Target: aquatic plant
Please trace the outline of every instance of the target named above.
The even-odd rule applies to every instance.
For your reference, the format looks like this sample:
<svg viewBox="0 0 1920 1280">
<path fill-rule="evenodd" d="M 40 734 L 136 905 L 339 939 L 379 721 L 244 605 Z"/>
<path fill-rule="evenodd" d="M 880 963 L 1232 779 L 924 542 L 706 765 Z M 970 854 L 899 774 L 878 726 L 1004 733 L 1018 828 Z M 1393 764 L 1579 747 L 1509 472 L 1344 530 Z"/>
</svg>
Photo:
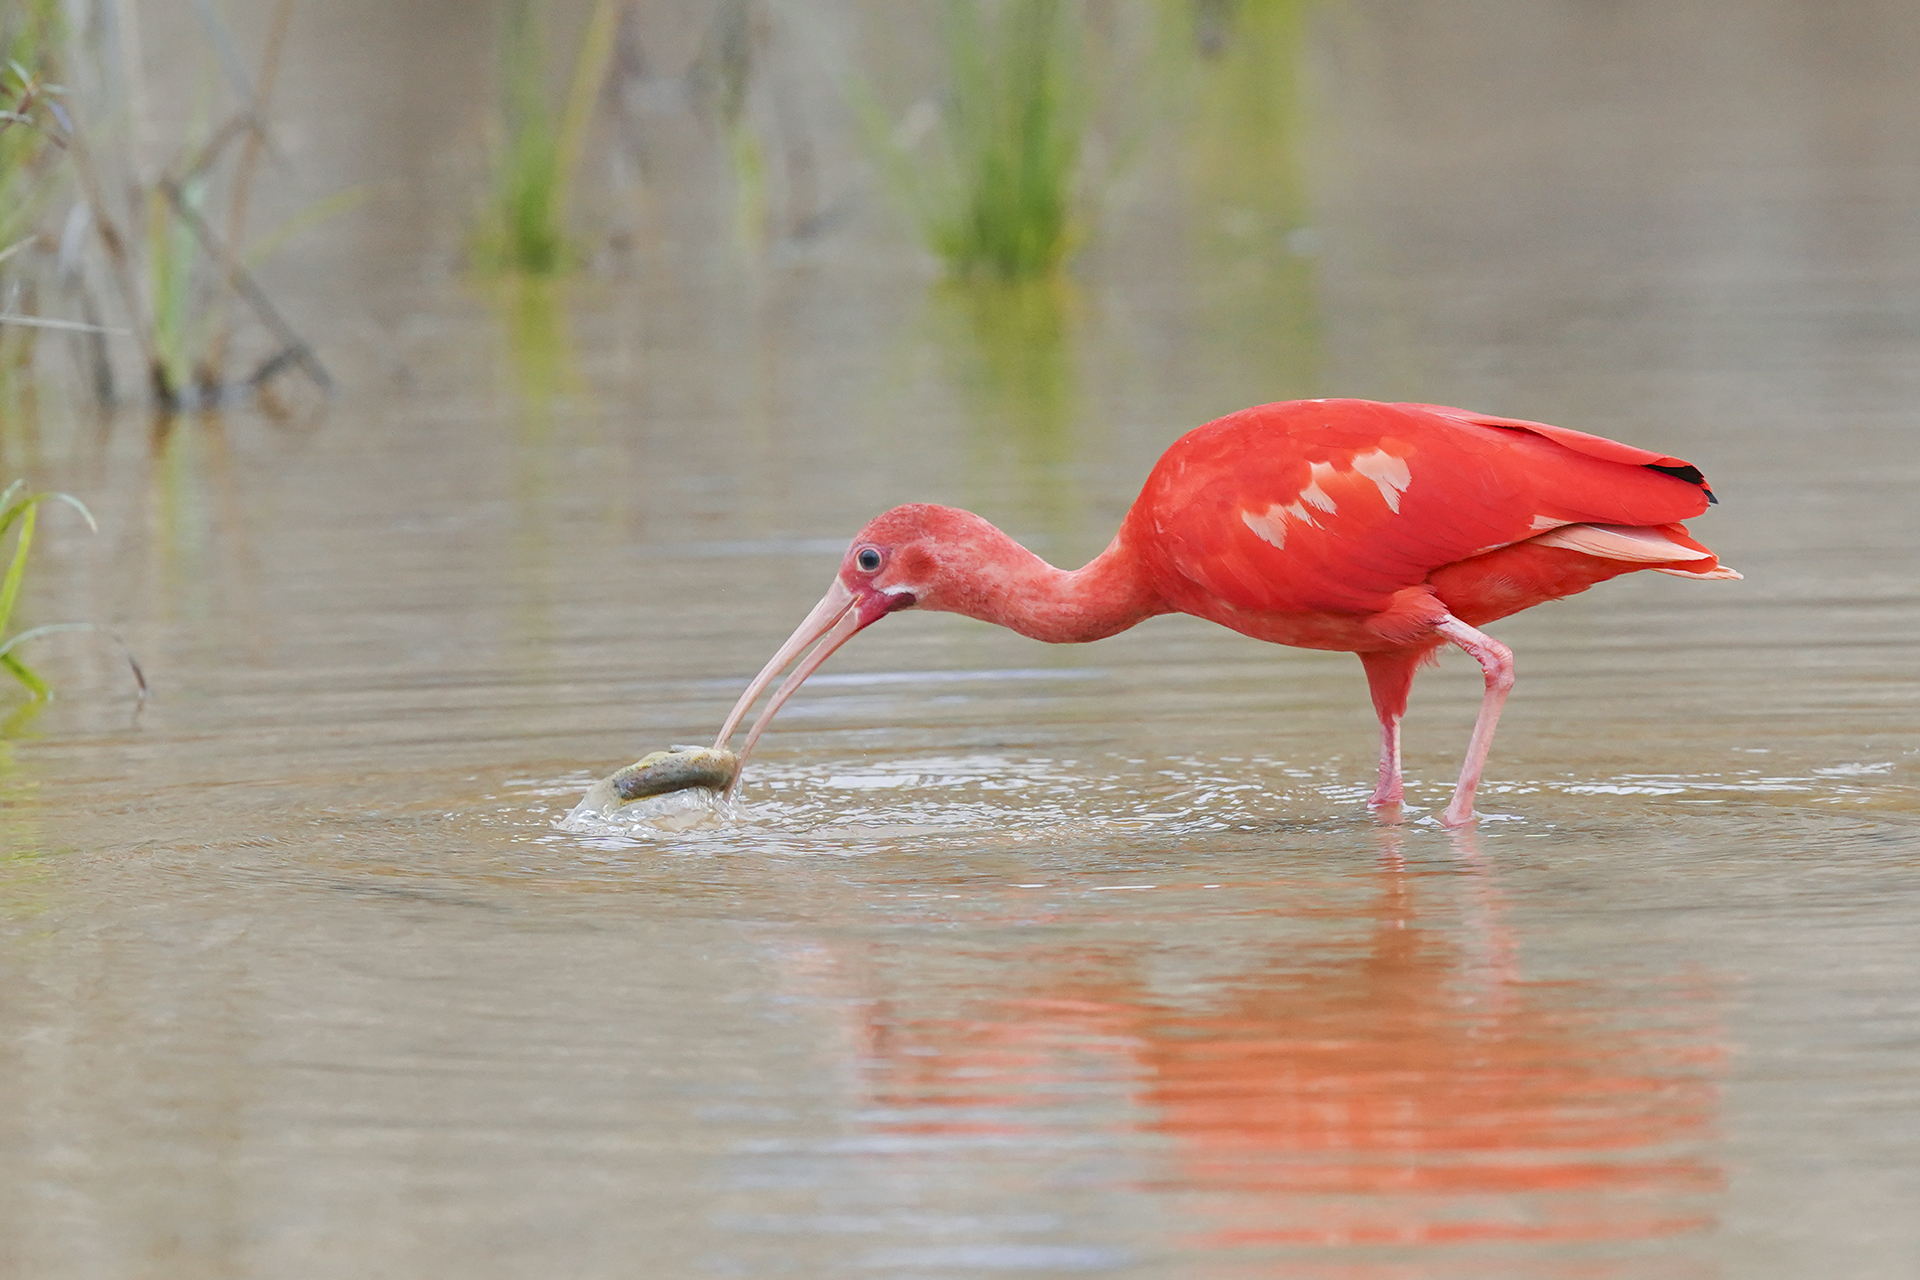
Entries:
<svg viewBox="0 0 1920 1280">
<path fill-rule="evenodd" d="M 501 84 L 499 129 L 492 159 L 492 186 L 473 236 L 472 255 L 477 266 L 536 275 L 560 274 L 579 260 L 568 227 L 580 157 L 615 43 L 618 15 L 613 0 L 597 0 L 575 60 L 566 105 L 557 120 L 549 104 L 542 3 L 537 0 L 506 0 L 501 28 Z"/>
<path fill-rule="evenodd" d="M 48 624 L 7 637 L 6 631 L 23 582 L 40 505 L 50 500 L 64 502 L 77 510 L 95 532 L 98 526 L 86 506 L 70 494 L 48 491 L 24 493 L 25 481 L 17 480 L 0 493 L 0 540 L 11 530 L 15 531 L 14 549 L 0 584 L 0 664 L 37 698 L 50 697 L 50 686 L 14 652 L 25 641 L 57 631 L 105 629 L 86 623 Z M 145 683 L 138 666 L 129 658 L 144 697 Z"/>
<path fill-rule="evenodd" d="M 894 185 L 902 192 L 927 244 L 957 277 L 986 275 L 1008 280 L 1046 276 L 1068 257 L 1081 235 L 1085 212 L 1079 195 L 1089 99 L 1087 61 L 1076 8 L 1062 0 L 1003 0 L 990 6 L 977 0 L 956 0 L 947 7 L 944 25 L 949 80 L 942 104 L 917 107 L 899 128 L 879 130 Z M 869 124 L 879 123 L 869 103 Z"/>
<path fill-rule="evenodd" d="M 771 229 L 772 214 L 768 154 L 748 115 L 748 99 L 755 69 L 752 0 L 721 0 L 703 35 L 700 48 L 685 77 L 695 103 L 723 135 L 725 158 L 734 183 L 736 225 L 744 244 L 761 246 Z"/>
<path fill-rule="evenodd" d="M 26 315 L 1 307 L 9 326 L 80 331 L 94 336 L 94 390 L 103 403 L 114 399 L 112 362 L 99 339 L 108 332 L 94 288 L 95 272 L 77 266 L 90 243 L 140 346 L 144 373 L 162 409 L 220 401 L 232 389 L 225 379 L 232 305 L 240 301 L 279 344 L 243 382 L 257 390 L 288 366 L 301 368 L 324 393 L 332 384 L 312 350 L 277 311 L 249 270 L 246 218 L 256 164 L 268 131 L 268 109 L 294 0 L 277 0 L 256 83 L 212 6 L 196 6 L 239 104 L 222 124 L 189 142 L 153 179 L 142 178 L 127 146 L 125 122 L 111 107 L 128 96 L 118 85 L 120 51 L 79 40 L 64 48 L 58 0 L 28 0 L 36 19 L 25 27 L 0 27 L 0 37 L 23 49 L 21 30 L 29 30 L 44 69 L 63 55 L 94 88 L 63 110 L 40 72 L 14 62 L 12 106 L 0 115 L 0 145 L 14 132 L 36 138 L 37 155 L 63 152 L 84 204 L 68 227 L 91 232 L 71 258 L 63 244 L 60 286 L 79 300 L 82 320 Z M 35 227 L 41 211 L 10 197 L 8 172 L 0 168 L 0 215 L 24 218 L 24 234 Z M 217 187 L 229 198 L 226 229 L 218 232 L 205 209 Z M 305 225 L 318 212 L 332 213 L 358 193 L 346 193 L 295 216 L 289 226 Z M 124 207 L 107 193 L 123 191 L 131 202 Z M 223 164 L 237 146 L 239 161 Z"/>
<path fill-rule="evenodd" d="M 57 137 L 41 126 L 61 89 L 50 82 L 57 73 L 56 56 L 64 36 L 63 16 L 58 0 L 25 0 L 0 16 L 0 278 L 0 314 L 17 316 L 34 306 L 34 276 L 18 269 L 56 180 L 52 161 L 57 154 Z M 23 324 L 0 325 L 0 391 L 10 400 L 15 374 L 32 363 L 34 326 Z M 12 270 L 2 265 L 14 258 Z"/>
<path fill-rule="evenodd" d="M 147 192 L 144 255 L 148 327 L 154 355 L 153 385 L 163 401 L 176 398 L 182 388 L 219 381 L 210 369 L 195 370 L 195 355 L 205 337 L 199 331 L 208 319 L 196 290 L 201 254 L 187 221 L 171 207 L 167 192 L 158 187 Z M 205 193 L 205 176 L 197 175 L 173 188 L 176 200 L 199 215 Z"/>
<path fill-rule="evenodd" d="M 0 22 L 0 250 L 17 243 L 36 223 L 50 189 L 48 160 L 56 148 L 54 138 L 40 126 L 40 116 L 60 88 L 48 82 L 57 75 L 57 54 L 64 40 L 64 24 L 59 0 L 17 0 Z"/>
</svg>

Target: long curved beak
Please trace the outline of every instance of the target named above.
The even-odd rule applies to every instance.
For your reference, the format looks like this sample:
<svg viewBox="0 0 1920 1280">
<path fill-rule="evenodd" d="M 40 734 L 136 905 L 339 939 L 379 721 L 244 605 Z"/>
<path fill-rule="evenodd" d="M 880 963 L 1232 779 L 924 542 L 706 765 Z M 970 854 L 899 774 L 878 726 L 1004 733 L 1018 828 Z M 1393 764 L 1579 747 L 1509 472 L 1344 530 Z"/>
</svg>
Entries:
<svg viewBox="0 0 1920 1280">
<path fill-rule="evenodd" d="M 715 741 L 715 748 L 723 748 L 752 704 L 783 669 L 811 645 L 818 643 L 777 689 L 750 729 L 738 756 L 739 765 L 724 795 L 729 799 L 737 790 L 747 757 L 776 713 L 822 663 L 852 636 L 888 611 L 884 597 L 868 603 L 836 578 L 826 594 L 751 682 L 727 717 Z"/>
</svg>

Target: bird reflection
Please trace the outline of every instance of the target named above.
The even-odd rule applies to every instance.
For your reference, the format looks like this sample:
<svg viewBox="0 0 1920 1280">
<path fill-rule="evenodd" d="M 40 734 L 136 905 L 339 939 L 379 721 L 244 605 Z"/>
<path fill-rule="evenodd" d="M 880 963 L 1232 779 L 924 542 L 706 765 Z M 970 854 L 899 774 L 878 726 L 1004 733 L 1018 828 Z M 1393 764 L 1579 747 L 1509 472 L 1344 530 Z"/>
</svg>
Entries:
<svg viewBox="0 0 1920 1280">
<path fill-rule="evenodd" d="M 1417 923 L 1413 879 L 1390 847 L 1365 937 L 1308 967 L 1275 963 L 1237 983 L 1224 1001 L 1200 1010 L 1155 1009 L 1140 1049 L 1147 1072 L 1140 1098 L 1154 1112 L 1151 1127 L 1176 1139 L 1175 1183 L 1220 1194 L 1204 1208 L 1203 1243 L 1392 1244 L 1480 1241 L 1639 1239 L 1698 1229 L 1711 1222 L 1703 1196 L 1719 1188 L 1719 1174 L 1700 1154 L 1711 1132 L 1716 1092 L 1687 1052 L 1650 1034 L 1624 1028 L 1597 983 L 1522 981 L 1490 882 L 1469 862 L 1464 929 L 1449 931 Z"/>
<path fill-rule="evenodd" d="M 1710 990 L 1673 988 L 1649 1010 L 1644 994 L 1598 978 L 1524 978 L 1497 888 L 1468 831 L 1454 835 L 1453 867 L 1408 869 L 1397 830 L 1389 826 L 1361 897 L 1260 895 L 1304 904 L 1270 911 L 1230 938 L 1208 924 L 1204 938 L 1234 964 L 1176 978 L 1144 942 L 1019 949 L 961 960 L 965 974 L 901 961 L 834 967 L 857 986 L 867 1123 L 894 1135 L 988 1136 L 1032 1142 L 1106 1123 L 1131 1130 L 1145 1154 L 1124 1177 L 1178 1210 L 1184 1247 L 1202 1252 L 1351 1246 L 1617 1244 L 1672 1237 L 1710 1227 L 1722 1176 L 1711 1158 L 1718 1104 Z M 1354 1264 L 1325 1274 L 1374 1275 Z"/>
</svg>

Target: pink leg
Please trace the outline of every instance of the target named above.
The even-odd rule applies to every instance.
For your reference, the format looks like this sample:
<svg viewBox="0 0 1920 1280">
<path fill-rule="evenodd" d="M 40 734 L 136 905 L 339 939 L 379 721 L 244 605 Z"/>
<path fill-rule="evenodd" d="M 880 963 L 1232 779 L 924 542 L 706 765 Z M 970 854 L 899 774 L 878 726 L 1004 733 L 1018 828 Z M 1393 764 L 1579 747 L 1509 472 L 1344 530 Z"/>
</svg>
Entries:
<svg viewBox="0 0 1920 1280">
<path fill-rule="evenodd" d="M 1414 672 L 1430 651 L 1430 647 L 1359 654 L 1367 675 L 1371 693 L 1381 730 L 1381 746 L 1377 787 L 1369 803 L 1376 806 L 1400 803 L 1403 797 L 1400 740 L 1400 723 L 1406 707 Z"/>
<path fill-rule="evenodd" d="M 1377 787 L 1369 803 L 1375 806 L 1399 803 L 1403 798 L 1400 739 L 1400 716 L 1381 716 L 1381 748 Z"/>
<path fill-rule="evenodd" d="M 1497 640 L 1450 616 L 1435 627 L 1436 632 L 1468 653 L 1482 668 L 1485 679 L 1485 692 L 1454 795 L 1441 817 L 1442 824 L 1453 827 L 1465 826 L 1473 820 L 1473 803 L 1476 787 L 1481 777 L 1504 701 L 1515 682 L 1511 651 Z"/>
</svg>

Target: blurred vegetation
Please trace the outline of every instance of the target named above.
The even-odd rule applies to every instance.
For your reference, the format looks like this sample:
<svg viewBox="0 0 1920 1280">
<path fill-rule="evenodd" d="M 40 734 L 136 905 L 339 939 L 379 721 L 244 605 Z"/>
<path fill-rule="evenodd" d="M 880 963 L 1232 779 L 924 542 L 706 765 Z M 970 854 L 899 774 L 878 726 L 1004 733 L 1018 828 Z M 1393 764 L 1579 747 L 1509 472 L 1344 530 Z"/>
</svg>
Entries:
<svg viewBox="0 0 1920 1280">
<path fill-rule="evenodd" d="M 52 161 L 57 152 L 52 135 L 40 126 L 39 119 L 52 95 L 58 93 L 59 54 L 65 43 L 65 28 L 60 0 L 11 0 L 6 10 L 0 12 L 0 250 L 6 250 L 35 228 L 53 184 Z"/>
<path fill-rule="evenodd" d="M 1035 279 L 1007 281 L 992 278 L 947 283 L 931 293 L 931 311 L 947 371 L 974 426 L 972 459 L 979 500 L 989 505 L 1014 503 L 1027 528 L 1054 533 L 1071 523 L 1073 490 L 1066 474 L 1075 456 L 1074 431 L 1082 406 L 1072 331 L 1079 305 L 1073 280 L 1057 274 Z"/>
<path fill-rule="evenodd" d="M 1258 230 L 1271 244 L 1307 224 L 1307 204 L 1301 152 L 1306 128 L 1301 79 L 1307 19 L 1313 0 L 1206 0 L 1193 7 L 1191 39 L 1199 58 L 1198 126 L 1192 161 L 1205 198 L 1222 212 L 1239 210 L 1259 218 Z M 1256 230 L 1243 218 L 1231 227 L 1231 234 L 1250 241 Z"/>
<path fill-rule="evenodd" d="M 65 43 L 65 25 L 59 0 L 16 0 L 0 14 L 0 314 L 30 314 L 37 306 L 37 281 L 19 267 L 58 180 L 56 134 L 42 126 L 61 90 L 54 82 L 60 75 L 58 56 Z M 12 407 L 20 395 L 35 352 L 35 329 L 21 324 L 0 324 L 0 405 Z"/>
<path fill-rule="evenodd" d="M 209 336 L 210 316 L 198 297 L 197 280 L 204 272 L 199 244 L 181 215 L 173 207 L 174 200 L 197 216 L 203 216 L 206 188 L 205 175 L 196 174 L 175 186 L 173 200 L 157 187 L 146 192 L 144 246 L 146 318 L 155 361 L 150 379 L 162 403 L 178 402 L 185 387 L 217 385 L 218 376 L 211 368 L 195 368 Z"/>
<path fill-rule="evenodd" d="M 947 6 L 943 28 L 949 85 L 939 108 L 920 103 L 894 128 L 870 101 L 865 108 L 893 181 L 917 221 L 925 241 L 956 278 L 1030 279 L 1050 274 L 1070 255 L 1081 235 L 1080 180 L 1089 109 L 1088 68 L 1078 7 L 1060 0 L 955 0 Z"/>
<path fill-rule="evenodd" d="M 1318 395 L 1321 341 L 1317 279 L 1318 234 L 1312 225 L 1306 149 L 1308 122 L 1303 74 L 1309 20 L 1316 0 L 1201 0 L 1182 6 L 1189 81 L 1185 96 L 1193 110 L 1183 159 L 1198 247 L 1208 264 L 1195 280 L 1207 299 L 1205 352 L 1225 370 L 1260 370 L 1260 384 L 1245 393 L 1268 397 Z"/>
<path fill-rule="evenodd" d="M 764 247 L 771 229 L 772 210 L 767 150 L 748 115 L 748 100 L 755 73 L 754 0 L 720 0 L 686 76 L 696 107 L 716 124 L 723 137 L 727 165 L 733 181 L 736 226 L 743 244 L 755 248 Z"/>
<path fill-rule="evenodd" d="M 543 436 L 560 402 L 584 389 L 576 366 L 565 296 L 572 284 L 535 275 L 515 275 L 490 283 L 485 292 L 499 321 L 506 352 L 499 371 L 507 375 L 529 429 Z"/>
<path fill-rule="evenodd" d="M 473 236 L 472 256 L 477 267 L 543 276 L 560 273 L 577 264 L 581 257 L 568 229 L 578 171 L 585 140 L 615 46 L 618 12 L 613 0 L 597 0 L 575 58 L 566 103 L 557 118 L 549 103 L 546 30 L 548 6 L 540 0 L 505 0 L 500 29 L 500 97 L 498 126 L 493 146 L 491 189 Z"/>
<path fill-rule="evenodd" d="M 251 273 L 251 263 L 285 236 L 274 235 L 250 253 L 246 224 L 254 176 L 268 137 L 268 110 L 294 0 L 276 0 L 255 82 L 213 6 L 196 6 L 238 105 L 217 128 L 201 128 L 153 177 L 144 177 L 132 153 L 125 66 L 124 33 L 113 23 L 93 23 L 83 38 L 63 25 L 59 0 L 24 0 L 0 18 L 0 41 L 13 58 L 5 74 L 7 112 L 0 116 L 0 232 L 0 247 L 42 248 L 45 260 L 54 257 L 45 217 L 49 194 L 64 180 L 76 185 L 81 199 L 60 236 L 57 271 L 40 271 L 82 312 L 77 320 L 38 314 L 38 298 L 9 289 L 4 310 L 14 317 L 0 332 L 35 328 L 74 331 L 91 339 L 94 394 L 103 405 L 115 400 L 114 363 L 105 345 L 100 289 L 115 295 L 141 353 L 143 375 L 163 411 L 216 403 L 238 390 L 260 390 L 284 368 L 299 367 L 325 392 L 332 384 L 310 348 L 278 312 Z M 234 304 L 243 304 L 278 345 L 240 384 L 226 381 Z M 91 88 L 82 101 L 62 107 L 45 76 L 70 63 Z M 288 233 L 352 202 L 357 192 L 319 203 L 290 221 Z M 216 229 L 211 204 L 217 188 L 228 200 L 224 231 Z"/>
</svg>

